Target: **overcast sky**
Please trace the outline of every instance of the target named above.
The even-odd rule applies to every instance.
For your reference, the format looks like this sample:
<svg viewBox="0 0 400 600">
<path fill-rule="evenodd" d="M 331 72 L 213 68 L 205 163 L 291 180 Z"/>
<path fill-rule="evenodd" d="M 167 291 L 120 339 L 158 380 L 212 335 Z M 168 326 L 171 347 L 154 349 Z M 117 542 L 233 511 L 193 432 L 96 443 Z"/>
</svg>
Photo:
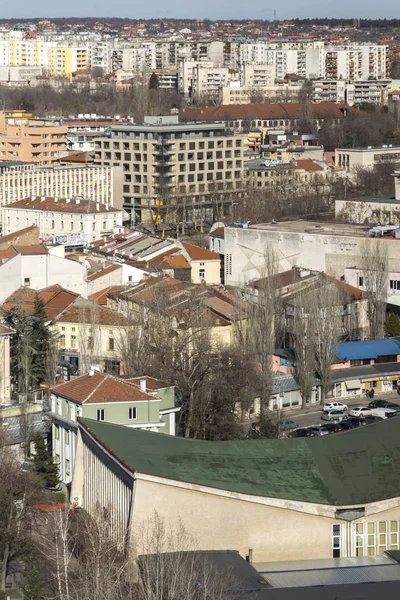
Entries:
<svg viewBox="0 0 400 600">
<path fill-rule="evenodd" d="M 71 0 L 67 2 L 48 0 L 20 0 L 15 4 L 11 2 L 1 2 L 0 19 L 44 16 L 49 17 L 81 17 L 90 16 L 101 17 L 114 16 L 144 19 L 148 18 L 175 17 L 180 18 L 239 19 L 249 18 L 256 19 L 273 19 L 273 9 L 277 9 L 277 19 L 287 19 L 297 17 L 323 17 L 400 18 L 399 0 L 354 0 L 350 2 L 345 0 L 290 0 L 268 3 L 262 0 L 227 0 L 216 2 L 212 0 L 203 0 L 199 2 L 178 0 L 143 2 L 135 2 L 131 0 L 94 0 L 87 2 L 80 0 Z"/>
</svg>

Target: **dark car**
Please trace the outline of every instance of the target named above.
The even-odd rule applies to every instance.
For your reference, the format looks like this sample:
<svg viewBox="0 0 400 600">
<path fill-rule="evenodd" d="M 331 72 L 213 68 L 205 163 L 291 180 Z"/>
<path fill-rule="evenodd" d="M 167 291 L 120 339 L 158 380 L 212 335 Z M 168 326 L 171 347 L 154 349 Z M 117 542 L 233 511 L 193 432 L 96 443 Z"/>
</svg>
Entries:
<svg viewBox="0 0 400 600">
<path fill-rule="evenodd" d="M 311 429 L 305 428 L 301 428 L 290 432 L 288 435 L 289 438 L 310 437 L 316 437 L 316 435 Z"/>
<path fill-rule="evenodd" d="M 391 408 L 400 411 L 400 405 L 396 403 L 391 402 L 387 400 L 376 399 L 376 400 L 371 401 L 368 405 L 369 408 Z"/>
<path fill-rule="evenodd" d="M 339 432 L 343 430 L 342 424 L 346 422 L 344 421 L 340 423 L 327 423 L 325 427 L 328 431 L 330 433 L 334 433 Z"/>
<path fill-rule="evenodd" d="M 340 425 L 343 431 L 347 431 L 354 428 L 354 426 L 350 421 L 346 420 L 341 422 Z"/>
<path fill-rule="evenodd" d="M 344 421 L 346 423 L 350 424 L 352 428 L 355 428 L 366 425 L 365 424 L 365 418 L 351 417 L 350 417 Z M 340 424 L 343 424 L 343 421 L 342 423 Z"/>
<path fill-rule="evenodd" d="M 370 415 L 372 416 L 368 416 L 363 419 L 365 425 L 376 423 L 376 422 L 384 420 L 383 418 L 375 415 Z"/>
</svg>

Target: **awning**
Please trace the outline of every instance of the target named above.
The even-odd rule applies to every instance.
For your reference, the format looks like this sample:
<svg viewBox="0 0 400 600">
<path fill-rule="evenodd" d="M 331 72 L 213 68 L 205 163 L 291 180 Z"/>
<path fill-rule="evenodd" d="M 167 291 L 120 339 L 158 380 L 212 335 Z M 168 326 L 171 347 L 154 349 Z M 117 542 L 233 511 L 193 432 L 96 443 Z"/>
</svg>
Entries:
<svg viewBox="0 0 400 600">
<path fill-rule="evenodd" d="M 346 381 L 345 383 L 346 387 L 348 390 L 357 389 L 361 388 L 361 383 L 359 379 L 357 379 L 355 380 Z"/>
</svg>

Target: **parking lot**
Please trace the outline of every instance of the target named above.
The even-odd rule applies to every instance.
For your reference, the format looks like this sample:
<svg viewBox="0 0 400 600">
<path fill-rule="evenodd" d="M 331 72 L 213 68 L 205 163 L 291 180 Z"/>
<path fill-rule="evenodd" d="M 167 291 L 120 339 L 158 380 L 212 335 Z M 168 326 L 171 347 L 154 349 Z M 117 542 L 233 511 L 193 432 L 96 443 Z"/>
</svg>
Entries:
<svg viewBox="0 0 400 600">
<path fill-rule="evenodd" d="M 282 418 L 290 419 L 296 422 L 301 427 L 319 426 L 325 424 L 321 419 L 322 409 L 322 405 L 313 405 L 306 409 L 295 409 L 284 411 L 282 411 Z M 352 407 L 359 406 L 368 406 L 371 399 L 363 397 L 364 398 L 350 398 L 334 399 L 330 399 L 326 401 L 337 400 L 347 405 L 350 411 Z M 400 396 L 395 392 L 376 394 L 373 400 L 382 399 L 396 403 L 400 404 Z"/>
</svg>

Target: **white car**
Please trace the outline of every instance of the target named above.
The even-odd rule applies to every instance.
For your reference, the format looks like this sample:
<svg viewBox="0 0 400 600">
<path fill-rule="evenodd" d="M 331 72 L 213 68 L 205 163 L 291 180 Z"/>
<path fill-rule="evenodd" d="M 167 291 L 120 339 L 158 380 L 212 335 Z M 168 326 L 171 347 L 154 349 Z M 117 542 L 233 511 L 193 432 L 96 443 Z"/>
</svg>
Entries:
<svg viewBox="0 0 400 600">
<path fill-rule="evenodd" d="M 332 410 L 348 411 L 348 406 L 340 402 L 334 401 L 333 402 L 329 402 L 325 404 L 324 403 L 323 410 L 325 412 Z"/>
<path fill-rule="evenodd" d="M 350 412 L 350 416 L 361 418 L 368 416 L 370 416 L 373 414 L 371 409 L 367 407 L 353 407 Z"/>
<path fill-rule="evenodd" d="M 394 416 L 398 413 L 395 409 L 392 409 L 384 407 L 377 407 L 379 408 L 374 408 L 370 409 L 372 415 L 380 417 L 384 419 Z"/>
</svg>

